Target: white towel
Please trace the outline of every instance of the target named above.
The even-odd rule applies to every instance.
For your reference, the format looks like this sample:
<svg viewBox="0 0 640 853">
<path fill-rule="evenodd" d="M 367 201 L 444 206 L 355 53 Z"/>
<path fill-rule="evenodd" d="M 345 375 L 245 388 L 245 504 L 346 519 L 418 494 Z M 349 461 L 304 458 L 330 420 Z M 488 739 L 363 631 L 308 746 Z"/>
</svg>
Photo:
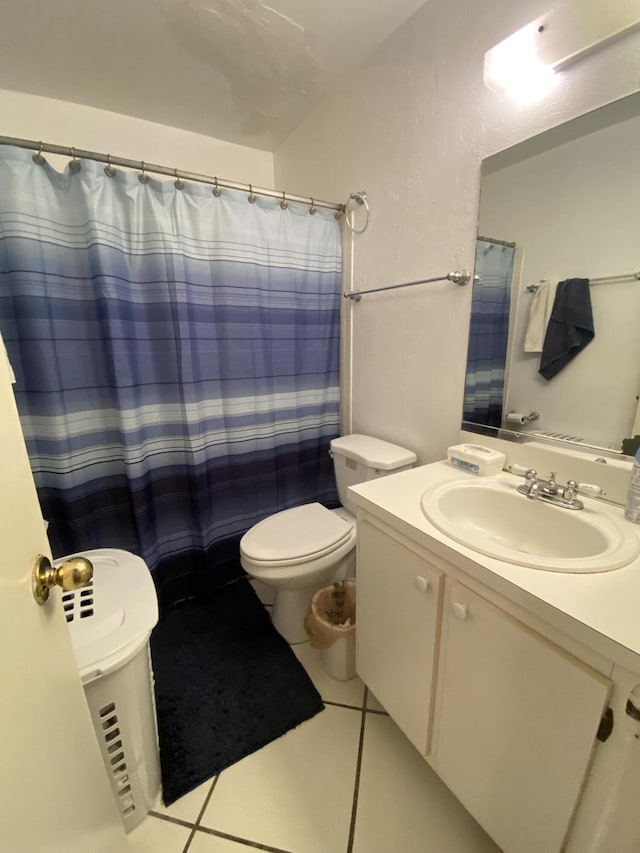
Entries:
<svg viewBox="0 0 640 853">
<path fill-rule="evenodd" d="M 538 286 L 532 297 L 529 314 L 528 326 L 525 334 L 524 347 L 524 352 L 542 352 L 544 341 L 549 320 L 554 304 L 557 282 L 545 281 L 539 281 Z"/>
</svg>

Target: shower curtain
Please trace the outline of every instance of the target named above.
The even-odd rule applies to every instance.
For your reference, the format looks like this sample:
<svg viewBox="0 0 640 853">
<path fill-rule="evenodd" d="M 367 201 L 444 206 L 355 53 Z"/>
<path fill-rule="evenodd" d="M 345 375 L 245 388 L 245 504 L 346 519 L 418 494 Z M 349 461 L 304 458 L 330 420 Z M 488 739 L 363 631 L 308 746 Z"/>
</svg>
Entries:
<svg viewBox="0 0 640 853">
<path fill-rule="evenodd" d="M 164 604 L 197 594 L 238 572 L 238 541 L 243 532 L 266 515 L 308 500 L 337 504 L 327 444 L 339 431 L 339 318 L 341 257 L 339 231 L 334 214 L 291 205 L 286 211 L 269 198 L 249 203 L 246 193 L 226 190 L 217 198 L 207 186 L 140 180 L 136 173 L 118 171 L 112 178 L 93 160 L 60 174 L 48 164 L 36 165 L 28 151 L 6 147 L 0 151 L 0 327 L 16 377 L 16 400 L 54 556 L 101 547 L 122 548 L 141 555 L 152 571 Z"/>
<path fill-rule="evenodd" d="M 475 277 L 472 300 L 472 307 L 464 400 L 463 420 L 469 422 L 487 426 L 500 427 L 502 422 L 504 386 L 509 324 L 511 289 L 515 251 L 513 247 L 498 244 L 479 238 L 476 245 Z"/>
</svg>

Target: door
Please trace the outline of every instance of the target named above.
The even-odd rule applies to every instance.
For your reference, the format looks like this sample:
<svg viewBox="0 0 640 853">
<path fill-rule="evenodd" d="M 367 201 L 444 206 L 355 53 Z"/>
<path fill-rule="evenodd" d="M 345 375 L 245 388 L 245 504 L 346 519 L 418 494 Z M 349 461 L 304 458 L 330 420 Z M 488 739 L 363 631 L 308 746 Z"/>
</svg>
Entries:
<svg viewBox="0 0 640 853">
<path fill-rule="evenodd" d="M 3 850 L 19 853 L 123 853 L 129 847 L 103 765 L 74 660 L 68 629 L 61 611 L 60 590 L 54 589 L 46 604 L 39 606 L 31 595 L 30 576 L 32 561 L 39 552 L 51 557 L 17 413 L 7 365 L 0 340 L 0 582 L 0 672 L 2 680 L 0 707 L 0 821 Z"/>
<path fill-rule="evenodd" d="M 447 582 L 431 762 L 442 779 L 505 853 L 559 853 L 583 783 L 610 688 L 610 681 L 459 583 Z"/>
<path fill-rule="evenodd" d="M 429 734 L 439 622 L 442 574 L 418 555 L 368 523 L 364 521 L 358 528 L 356 667 L 358 674 L 389 713 L 400 728 L 423 756 L 429 751 Z"/>
</svg>

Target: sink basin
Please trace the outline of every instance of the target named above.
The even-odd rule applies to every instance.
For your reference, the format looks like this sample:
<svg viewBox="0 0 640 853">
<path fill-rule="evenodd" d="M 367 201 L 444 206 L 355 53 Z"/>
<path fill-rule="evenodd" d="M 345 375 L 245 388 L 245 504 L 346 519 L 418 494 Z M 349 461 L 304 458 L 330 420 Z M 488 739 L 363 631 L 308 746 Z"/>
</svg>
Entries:
<svg viewBox="0 0 640 853">
<path fill-rule="evenodd" d="M 549 571 L 584 573 L 609 571 L 628 564 L 640 554 L 640 539 L 610 515 L 588 507 L 576 511 L 562 508 L 541 500 L 531 500 L 517 492 L 516 485 L 499 481 L 473 480 L 455 480 L 432 487 L 421 496 L 421 508 L 427 519 L 437 528 L 455 541 L 480 553 L 511 563 Z"/>
</svg>

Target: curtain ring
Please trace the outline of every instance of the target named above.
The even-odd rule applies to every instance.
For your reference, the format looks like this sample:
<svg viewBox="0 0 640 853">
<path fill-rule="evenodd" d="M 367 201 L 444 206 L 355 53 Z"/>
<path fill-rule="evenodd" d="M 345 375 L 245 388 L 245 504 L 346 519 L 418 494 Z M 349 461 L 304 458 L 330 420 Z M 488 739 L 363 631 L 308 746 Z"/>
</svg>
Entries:
<svg viewBox="0 0 640 853">
<path fill-rule="evenodd" d="M 219 197 L 222 195 L 222 191 L 218 184 L 218 180 L 216 175 L 215 179 L 215 184 L 213 189 L 212 192 L 215 197 Z"/>
<path fill-rule="evenodd" d="M 69 164 L 70 170 L 75 173 L 79 172 L 81 169 L 81 162 L 77 159 L 75 149 L 73 146 L 71 149 L 72 159 Z"/>
<path fill-rule="evenodd" d="M 138 176 L 138 179 L 141 183 L 146 184 L 150 179 L 150 177 L 146 174 L 144 161 L 141 161 L 141 172 Z"/>
<path fill-rule="evenodd" d="M 286 202 L 285 193 L 283 190 L 282 195 L 282 199 L 280 203 L 280 206 L 282 210 L 286 210 L 289 206 L 287 200 Z"/>
<path fill-rule="evenodd" d="M 256 202 L 257 198 L 256 196 L 253 192 L 252 186 L 253 185 L 249 184 L 250 193 L 248 197 L 248 201 L 252 204 Z"/>
<path fill-rule="evenodd" d="M 311 204 L 309 208 L 309 214 L 314 216 L 317 212 L 317 208 L 315 205 L 314 200 L 315 199 L 311 198 Z"/>
<path fill-rule="evenodd" d="M 40 141 L 38 151 L 32 155 L 32 159 L 35 164 L 41 165 L 45 163 L 45 159 L 42 154 L 43 148 L 43 143 L 44 142 Z"/>
<path fill-rule="evenodd" d="M 110 154 L 107 154 L 107 165 L 104 169 L 104 173 L 106 176 L 111 178 L 115 176 L 116 172 L 115 168 L 111 164 L 111 159 Z"/>
<path fill-rule="evenodd" d="M 179 177 L 177 168 L 173 171 L 175 171 L 175 175 L 176 179 L 174 183 L 174 185 L 177 190 L 181 190 L 184 189 L 185 184 L 184 183 Z"/>
</svg>

